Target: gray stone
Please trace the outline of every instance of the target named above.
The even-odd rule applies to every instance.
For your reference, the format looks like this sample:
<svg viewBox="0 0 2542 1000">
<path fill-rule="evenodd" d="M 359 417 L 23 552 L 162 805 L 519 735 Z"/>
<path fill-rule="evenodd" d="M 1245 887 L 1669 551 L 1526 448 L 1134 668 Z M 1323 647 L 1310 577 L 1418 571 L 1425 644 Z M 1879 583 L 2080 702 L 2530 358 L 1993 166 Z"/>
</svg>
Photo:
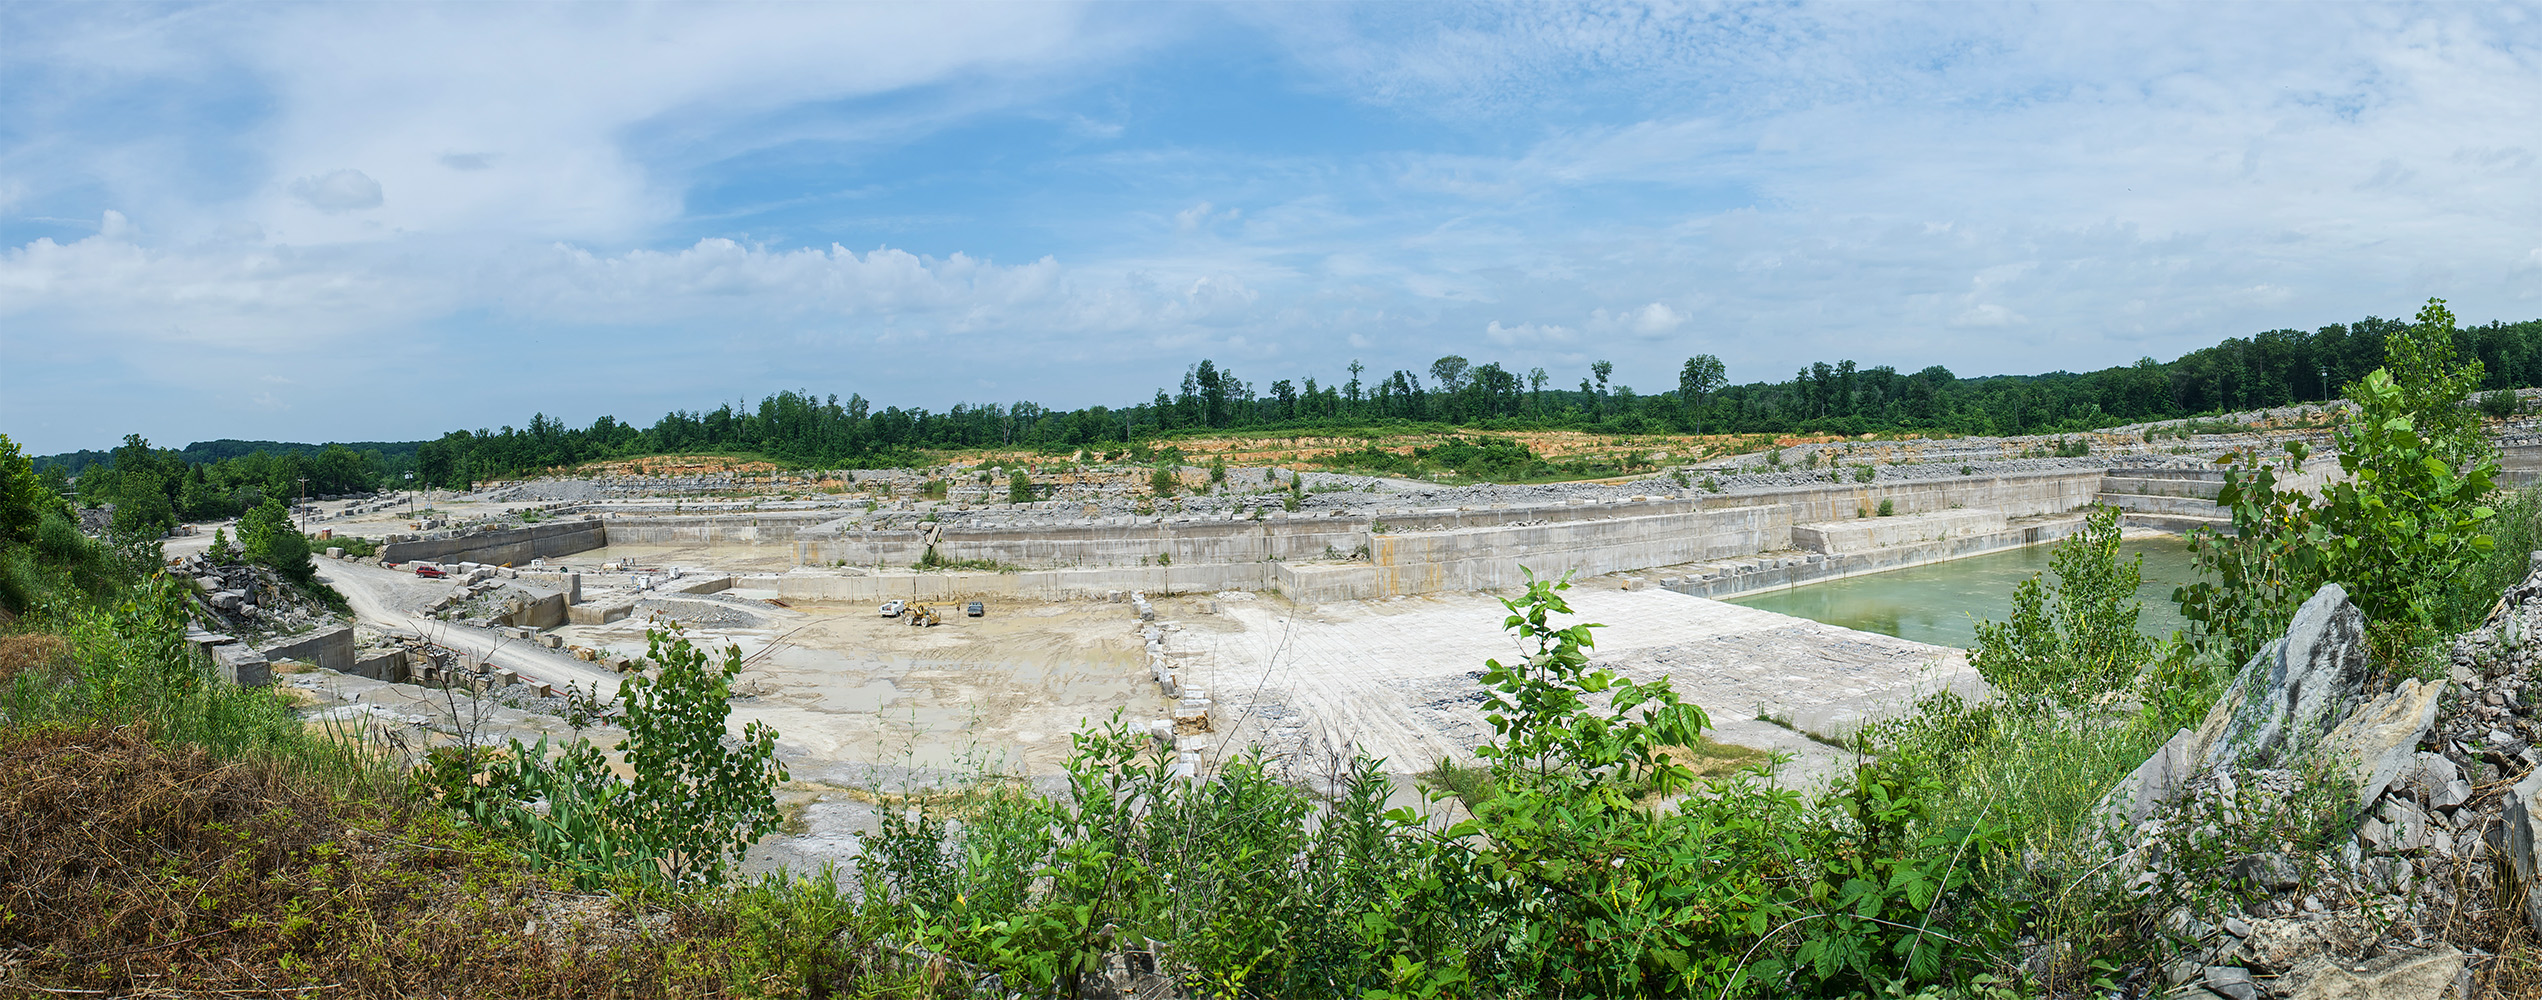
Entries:
<svg viewBox="0 0 2542 1000">
<path fill-rule="evenodd" d="M 2100 806 L 2100 814 L 2105 821 L 2118 823 L 2131 830 L 2142 825 L 2156 809 L 2177 799 L 2185 783 L 2196 772 L 2197 734 L 2190 729 L 2181 729 L 2106 796 Z"/>
<path fill-rule="evenodd" d="M 2405 767 L 2392 784 L 2393 788 L 2405 791 L 2425 808 L 2451 810 L 2468 800 L 2471 788 L 2451 759 L 2439 753 L 2421 752 L 2416 754 L 2414 764 Z"/>
<path fill-rule="evenodd" d="M 2514 875 L 2513 892 L 2520 898 L 2528 923 L 2537 929 L 2542 929 L 2542 859 L 2536 856 L 2537 843 L 2542 843 L 2542 830 L 2535 825 L 2542 816 L 2542 810 L 2537 810 L 2537 798 L 2542 798 L 2542 771 L 2535 771 L 2515 784 L 2502 797 L 2501 824 L 2504 837 L 2503 851 Z"/>
<path fill-rule="evenodd" d="M 212 651 L 217 670 L 224 679 L 243 687 L 260 687 L 270 685 L 271 675 L 270 661 L 262 654 L 242 644 L 229 644 L 214 647 Z"/>
<path fill-rule="evenodd" d="M 2355 783 L 2351 810 L 2362 810 L 2372 805 L 2404 771 L 2422 766 L 2416 747 L 2434 726 L 2442 690 L 2442 684 L 2408 680 L 2344 718 L 2330 733 L 2325 744 L 2342 757 L 2349 767 Z"/>
<path fill-rule="evenodd" d="M 2218 994 L 2234 1000 L 2258 1000 L 2259 990 L 2247 969 L 2227 966 L 2216 966 L 2204 968 L 2203 985 Z"/>
<path fill-rule="evenodd" d="M 2288 973 L 2280 983 L 2281 993 L 2293 1000 L 2450 1000 L 2454 995 L 2458 979 L 2466 967 L 2463 954 L 2449 945 L 2424 954 L 2392 954 L 2364 963 L 2341 962 L 2326 956 L 2315 955 Z"/>
<path fill-rule="evenodd" d="M 2272 763 L 2296 749 L 2306 733 L 2326 732 L 2360 699 L 2372 667 L 2365 643 L 2364 618 L 2337 583 L 2326 584 L 2299 608 L 2283 638 L 2273 641 L 2246 664 L 2201 728 L 2200 741 L 2207 748 L 2201 762 L 2208 767 Z"/>
</svg>

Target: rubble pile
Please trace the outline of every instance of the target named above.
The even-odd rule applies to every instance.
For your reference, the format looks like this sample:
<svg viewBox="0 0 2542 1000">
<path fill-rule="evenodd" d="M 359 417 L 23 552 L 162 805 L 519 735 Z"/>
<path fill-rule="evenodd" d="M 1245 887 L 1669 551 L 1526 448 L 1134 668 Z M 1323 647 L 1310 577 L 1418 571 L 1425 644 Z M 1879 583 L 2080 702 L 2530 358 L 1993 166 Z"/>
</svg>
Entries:
<svg viewBox="0 0 2542 1000">
<path fill-rule="evenodd" d="M 238 560 L 226 553 L 198 553 L 168 560 L 168 572 L 191 583 L 197 591 L 199 613 L 208 625 L 247 640 L 301 633 L 338 620 L 331 610 L 309 598 L 268 567 Z"/>
<path fill-rule="evenodd" d="M 2323 589 L 2299 612 L 2287 635 L 2254 657 L 2200 727 L 2177 735 L 2103 802 L 2141 868 L 2140 887 L 2207 879 L 2241 902 L 2218 914 L 2182 905 L 2161 916 L 2160 931 L 2176 948 L 2170 959 L 2140 972 L 2162 996 L 2237 1000 L 2387 997 L 2405 1000 L 2516 995 L 2532 986 L 2497 958 L 2502 945 L 2542 931 L 2542 739 L 2542 651 L 2533 631 L 2542 621 L 2542 552 L 2533 574 L 2506 593 L 2483 627 L 2457 638 L 2444 679 L 2381 678 L 2366 652 L 2362 618 L 2335 585 Z M 2334 821 L 2328 846 L 2306 851 L 2292 843 L 2307 798 Z M 2188 845 L 2241 844 L 2230 858 L 2188 858 Z"/>
</svg>

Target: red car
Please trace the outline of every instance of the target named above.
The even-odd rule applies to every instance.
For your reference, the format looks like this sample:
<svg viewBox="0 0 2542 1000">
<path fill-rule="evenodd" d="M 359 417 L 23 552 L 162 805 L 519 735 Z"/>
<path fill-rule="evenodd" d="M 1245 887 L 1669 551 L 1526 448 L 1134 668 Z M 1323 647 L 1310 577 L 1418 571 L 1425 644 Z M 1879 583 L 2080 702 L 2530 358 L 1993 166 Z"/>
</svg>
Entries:
<svg viewBox="0 0 2542 1000">
<path fill-rule="evenodd" d="M 429 565 L 417 565 L 414 570 L 415 576 L 427 578 L 446 578 L 447 573 L 439 568 Z"/>
</svg>

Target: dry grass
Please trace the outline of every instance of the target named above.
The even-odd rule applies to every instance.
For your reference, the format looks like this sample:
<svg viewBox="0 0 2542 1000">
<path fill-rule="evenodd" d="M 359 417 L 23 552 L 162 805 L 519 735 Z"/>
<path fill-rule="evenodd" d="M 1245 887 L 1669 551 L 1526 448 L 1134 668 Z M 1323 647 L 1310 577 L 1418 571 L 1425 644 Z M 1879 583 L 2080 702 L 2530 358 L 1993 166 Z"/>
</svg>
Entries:
<svg viewBox="0 0 2542 1000">
<path fill-rule="evenodd" d="M 158 746 L 138 727 L 0 731 L 0 995 L 380 997 L 651 997 L 720 995 L 734 948 L 721 942 L 730 921 L 684 910 L 650 913 L 606 898 L 575 894 L 528 870 L 514 854 L 477 839 L 439 813 L 353 801 L 282 768 Z"/>
<path fill-rule="evenodd" d="M 68 659 L 70 646 L 61 637 L 47 634 L 23 634 L 19 635 L 0 635 L 0 683 L 5 683 L 19 674 L 31 670 L 58 666 Z"/>
</svg>

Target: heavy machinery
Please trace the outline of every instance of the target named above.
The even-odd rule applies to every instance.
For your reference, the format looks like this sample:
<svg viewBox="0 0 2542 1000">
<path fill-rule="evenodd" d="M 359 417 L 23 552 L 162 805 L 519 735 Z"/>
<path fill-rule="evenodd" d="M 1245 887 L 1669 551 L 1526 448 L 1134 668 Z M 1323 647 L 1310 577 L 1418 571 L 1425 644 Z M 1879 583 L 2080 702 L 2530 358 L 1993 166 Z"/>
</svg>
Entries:
<svg viewBox="0 0 2542 1000">
<path fill-rule="evenodd" d="M 941 623 L 941 618 L 938 612 L 928 605 L 922 604 L 913 604 L 907 608 L 905 615 L 910 625 L 916 627 L 933 626 Z"/>
</svg>

